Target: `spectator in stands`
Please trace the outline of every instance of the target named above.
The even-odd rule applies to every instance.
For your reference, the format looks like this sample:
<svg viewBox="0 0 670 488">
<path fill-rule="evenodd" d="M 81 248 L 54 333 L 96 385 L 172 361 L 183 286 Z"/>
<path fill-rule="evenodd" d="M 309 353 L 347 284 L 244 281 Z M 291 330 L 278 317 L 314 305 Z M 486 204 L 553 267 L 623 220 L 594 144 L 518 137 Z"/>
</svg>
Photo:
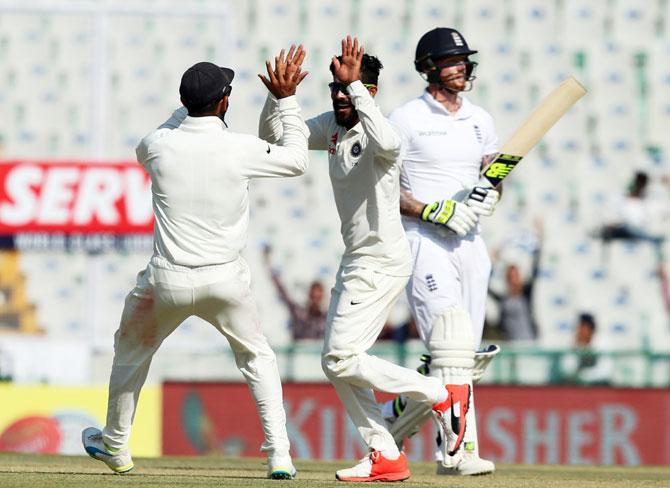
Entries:
<svg viewBox="0 0 670 488">
<path fill-rule="evenodd" d="M 324 309 L 324 298 L 325 294 L 323 284 L 319 281 L 313 281 L 310 285 L 306 303 L 303 307 L 291 298 L 280 278 L 278 271 L 272 267 L 271 260 L 271 249 L 268 245 L 264 250 L 264 261 L 270 272 L 272 280 L 276 288 L 280 298 L 287 306 L 291 317 L 290 326 L 292 336 L 294 340 L 306 339 L 322 339 L 324 335 L 326 319 L 326 312 Z"/>
<path fill-rule="evenodd" d="M 595 317 L 590 313 L 581 313 L 578 318 L 575 333 L 575 341 L 573 351 L 563 356 L 554 366 L 552 374 L 552 382 L 566 384 L 609 385 L 612 371 L 611 359 L 607 357 L 601 357 L 594 347 L 594 339 L 597 329 Z"/>
<path fill-rule="evenodd" d="M 541 256 L 542 243 L 544 234 L 542 221 L 536 222 L 537 244 L 532 254 L 531 272 L 529 278 L 524 282 L 519 267 L 515 264 L 509 264 L 506 269 L 505 277 L 506 285 L 506 290 L 504 294 L 489 290 L 489 295 L 498 303 L 500 310 L 500 316 L 498 327 L 507 341 L 534 341 L 537 337 L 537 328 L 534 318 L 532 301 L 535 282 L 537 278 Z"/>
<path fill-rule="evenodd" d="M 387 322 L 378 337 L 378 341 L 393 341 L 397 343 L 402 344 L 411 339 L 420 339 L 416 326 L 416 321 L 411 317 L 409 320 L 397 325 Z"/>
<path fill-rule="evenodd" d="M 664 240 L 664 236 L 653 233 L 650 228 L 655 212 L 647 196 L 649 177 L 645 172 L 637 171 L 634 175 L 626 195 L 621 202 L 614 205 L 602 228 L 598 231 L 597 236 L 607 243 L 615 239 L 640 240 L 649 242 L 655 245 L 659 250 Z"/>
</svg>

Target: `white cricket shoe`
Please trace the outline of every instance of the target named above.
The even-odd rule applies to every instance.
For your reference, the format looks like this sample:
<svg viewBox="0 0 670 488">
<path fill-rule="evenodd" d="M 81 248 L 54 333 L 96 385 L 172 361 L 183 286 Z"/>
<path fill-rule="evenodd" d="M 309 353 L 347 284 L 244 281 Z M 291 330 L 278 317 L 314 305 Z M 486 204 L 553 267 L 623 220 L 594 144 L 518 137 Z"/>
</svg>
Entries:
<svg viewBox="0 0 670 488">
<path fill-rule="evenodd" d="M 405 454 L 401 452 L 399 458 L 395 460 L 390 460 L 386 458 L 378 451 L 373 450 L 356 465 L 351 468 L 342 469 L 336 472 L 336 479 L 340 481 L 357 482 L 384 481 L 402 481 L 410 477 L 410 472 L 408 468 L 407 461 Z"/>
<path fill-rule="evenodd" d="M 294 479 L 297 475 L 297 471 L 294 466 L 290 455 L 286 454 L 284 455 L 271 455 L 268 459 L 268 472 L 267 476 L 269 479 L 282 480 L 289 480 Z"/>
<path fill-rule="evenodd" d="M 113 471 L 118 474 L 122 474 L 127 473 L 133 469 L 134 465 L 131 456 L 127 449 L 121 450 L 109 448 L 104 442 L 102 437 L 102 433 L 99 429 L 92 427 L 82 430 L 82 443 L 86 452 L 90 457 L 103 462 Z"/>
<path fill-rule="evenodd" d="M 441 475 L 456 475 L 469 476 L 484 475 L 492 473 L 495 471 L 495 464 L 489 460 L 483 459 L 473 453 L 466 453 L 459 457 L 459 458 L 453 466 L 445 466 L 442 461 L 436 461 L 437 469 L 436 474 Z"/>
</svg>

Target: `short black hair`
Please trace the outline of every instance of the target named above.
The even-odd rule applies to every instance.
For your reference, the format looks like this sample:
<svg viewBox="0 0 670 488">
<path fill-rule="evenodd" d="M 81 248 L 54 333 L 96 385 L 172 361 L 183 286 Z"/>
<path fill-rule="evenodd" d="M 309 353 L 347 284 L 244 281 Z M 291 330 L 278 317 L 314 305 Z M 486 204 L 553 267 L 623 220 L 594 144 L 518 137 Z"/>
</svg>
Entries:
<svg viewBox="0 0 670 488">
<path fill-rule="evenodd" d="M 378 83 L 379 74 L 383 66 L 381 62 L 377 57 L 364 53 L 363 55 L 361 67 L 361 83 L 377 85 Z M 334 66 L 332 61 L 329 68 L 332 74 L 334 72 Z M 336 57 L 341 62 L 342 60 L 342 55 Z"/>
<path fill-rule="evenodd" d="M 647 185 L 649 180 L 649 177 L 647 173 L 643 171 L 637 171 L 634 175 L 634 179 L 633 179 L 635 187 L 643 187 Z"/>
<path fill-rule="evenodd" d="M 631 181 L 628 186 L 628 192 L 630 196 L 639 197 L 643 197 L 649 182 L 649 177 L 647 173 L 643 171 L 636 171 Z"/>
<path fill-rule="evenodd" d="M 212 101 L 203 107 L 196 110 L 192 110 L 187 105 L 188 114 L 189 116 L 196 117 L 211 113 L 215 110 L 217 105 L 221 102 L 222 98 L 217 99 Z"/>
<path fill-rule="evenodd" d="M 584 325 L 588 326 L 591 330 L 595 331 L 596 327 L 595 317 L 590 313 L 586 312 L 584 312 L 579 315 L 579 322 Z"/>
</svg>

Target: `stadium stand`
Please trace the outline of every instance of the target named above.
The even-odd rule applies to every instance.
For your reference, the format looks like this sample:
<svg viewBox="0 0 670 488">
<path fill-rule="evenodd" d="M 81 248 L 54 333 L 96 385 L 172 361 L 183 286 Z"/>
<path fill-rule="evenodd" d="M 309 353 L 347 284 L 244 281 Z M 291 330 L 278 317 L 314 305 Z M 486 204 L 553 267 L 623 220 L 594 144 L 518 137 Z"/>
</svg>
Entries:
<svg viewBox="0 0 670 488">
<path fill-rule="evenodd" d="M 307 69 L 311 72 L 298 93 L 306 117 L 329 109 L 328 64 L 343 34 L 358 33 L 369 52 L 379 55 L 383 63 L 378 101 L 384 112 L 419 94 L 423 83 L 411 64 L 418 35 L 440 24 L 459 28 L 479 54 L 478 79 L 470 96 L 493 114 L 502 141 L 510 134 L 532 107 L 560 81 L 573 73 L 589 87 L 589 95 L 561 120 L 510 179 L 496 214 L 484 224 L 484 234 L 490 246 L 506 243 L 515 259 L 529 260 L 529 248 L 516 238 L 530 230 L 535 217 L 543 216 L 547 233 L 534 303 L 540 331 L 537 347 L 553 350 L 570 346 L 574 317 L 585 308 L 596 314 L 603 329 L 603 350 L 638 354 L 621 360 L 613 381 L 623 384 L 646 383 L 647 365 L 639 351 L 662 354 L 649 368 L 653 384 L 668 384 L 669 322 L 655 278 L 657 255 L 646 243 L 613 243 L 606 253 L 591 233 L 635 170 L 644 169 L 655 182 L 670 172 L 668 130 L 670 126 L 668 4 L 666 0 L 459 0 L 451 2 L 428 0 L 260 0 L 220 2 L 211 0 L 126 2 L 60 1 L 22 1 L 0 3 L 0 114 L 0 155 L 3 159 L 134 160 L 134 147 L 142 136 L 164 120 L 179 103 L 177 88 L 182 71 L 197 60 L 212 60 L 236 69 L 229 121 L 232 130 L 254 132 L 266 92 L 256 77 L 269 54 L 291 42 L 303 42 L 308 50 Z M 1 310 L 21 310 L 5 328 L 85 341 L 106 360 L 91 369 L 96 379 L 105 379 L 105 367 L 124 298 L 148 258 L 148 252 L 98 254 L 26 251 L 17 256 L 3 252 L 0 285 L 9 295 Z M 293 180 L 254 183 L 248 259 L 264 329 L 278 350 L 291 346 L 286 314 L 261 263 L 263 246 L 271 244 L 285 280 L 300 295 L 315 277 L 331 286 L 342 248 L 324 155 L 313 153 L 308 174 Z M 211 330 L 195 320 L 168 340 L 168 356 L 192 347 L 218 354 Z M 520 382 L 542 382 L 548 377 L 549 363 L 541 357 L 531 356 L 515 366 Z M 653 196 L 663 205 L 670 203 L 670 189 L 657 185 Z M 157 359 L 155 377 L 175 373 L 165 361 Z M 304 357 L 295 371 L 313 370 L 312 358 Z M 668 217 L 654 224 L 668 237 Z M 212 373 L 205 363 L 193 371 L 209 378 Z M 497 280 L 503 262 L 496 264 Z"/>
</svg>

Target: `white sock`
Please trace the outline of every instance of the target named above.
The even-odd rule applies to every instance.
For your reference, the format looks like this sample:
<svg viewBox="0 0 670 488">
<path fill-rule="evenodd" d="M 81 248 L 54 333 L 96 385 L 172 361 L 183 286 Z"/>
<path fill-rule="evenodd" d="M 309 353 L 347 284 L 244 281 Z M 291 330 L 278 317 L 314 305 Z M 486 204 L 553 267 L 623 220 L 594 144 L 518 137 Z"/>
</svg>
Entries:
<svg viewBox="0 0 670 488">
<path fill-rule="evenodd" d="M 400 457 L 400 453 L 396 446 L 392 446 L 394 447 L 382 450 L 381 453 L 383 457 L 389 460 L 396 460 Z"/>
<path fill-rule="evenodd" d="M 448 393 L 446 388 L 443 385 L 438 396 L 438 400 L 434 403 L 437 404 L 441 403 L 445 401 L 446 401 L 448 397 Z"/>
</svg>

